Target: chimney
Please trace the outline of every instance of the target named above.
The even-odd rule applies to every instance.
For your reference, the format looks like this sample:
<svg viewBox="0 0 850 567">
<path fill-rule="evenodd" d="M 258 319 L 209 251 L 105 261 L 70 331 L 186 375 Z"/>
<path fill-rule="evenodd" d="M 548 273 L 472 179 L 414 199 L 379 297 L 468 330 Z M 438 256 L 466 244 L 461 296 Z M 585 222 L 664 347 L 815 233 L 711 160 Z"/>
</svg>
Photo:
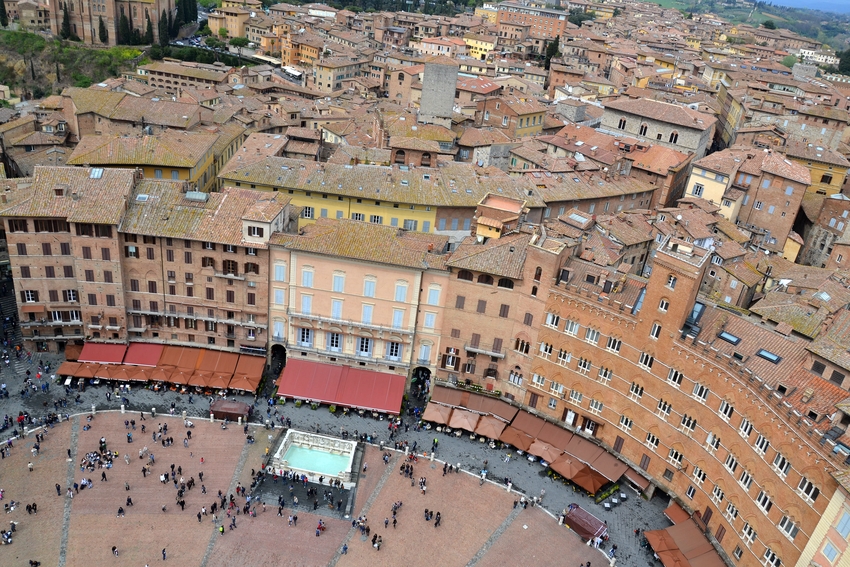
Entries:
<svg viewBox="0 0 850 567">
<path fill-rule="evenodd" d="M 80 200 L 79 199 L 79 195 L 77 191 L 75 190 L 73 190 L 71 195 L 73 200 L 76 201 Z"/>
</svg>

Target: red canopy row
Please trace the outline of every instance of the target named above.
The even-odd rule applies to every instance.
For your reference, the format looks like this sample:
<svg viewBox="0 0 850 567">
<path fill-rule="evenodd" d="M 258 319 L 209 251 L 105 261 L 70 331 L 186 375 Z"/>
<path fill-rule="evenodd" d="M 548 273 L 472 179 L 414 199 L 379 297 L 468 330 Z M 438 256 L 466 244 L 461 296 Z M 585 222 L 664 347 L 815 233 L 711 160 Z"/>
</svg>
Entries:
<svg viewBox="0 0 850 567">
<path fill-rule="evenodd" d="M 339 365 L 328 364 L 298 359 L 289 359 L 283 371 L 279 383 L 278 395 L 291 398 L 395 414 L 399 413 L 405 386 L 404 376 Z M 239 367 L 233 380 L 240 376 Z"/>
<path fill-rule="evenodd" d="M 131 343 L 128 347 L 124 345 L 95 343 L 85 343 L 78 362 L 65 362 L 56 370 L 60 375 L 123 381 L 155 381 L 217 389 L 229 388 L 247 391 L 257 390 L 265 365 L 265 359 L 261 357 L 207 349 L 146 343 Z"/>
</svg>

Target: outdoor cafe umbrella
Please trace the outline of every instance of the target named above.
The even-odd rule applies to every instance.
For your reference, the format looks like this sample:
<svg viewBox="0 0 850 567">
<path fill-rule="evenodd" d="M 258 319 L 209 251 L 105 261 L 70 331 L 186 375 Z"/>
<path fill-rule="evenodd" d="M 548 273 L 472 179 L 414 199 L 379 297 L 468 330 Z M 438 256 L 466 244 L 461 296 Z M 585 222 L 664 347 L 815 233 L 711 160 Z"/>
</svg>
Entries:
<svg viewBox="0 0 850 567">
<path fill-rule="evenodd" d="M 507 426 L 499 437 L 499 440 L 505 443 L 513 446 L 522 451 L 527 451 L 533 442 L 535 440 L 527 434 L 511 426 Z"/>
<path fill-rule="evenodd" d="M 176 369 L 172 367 L 157 366 L 159 367 L 154 368 L 151 374 L 150 379 L 154 381 L 161 382 L 166 382 L 170 381 L 171 374 Z"/>
<path fill-rule="evenodd" d="M 601 487 L 605 485 L 608 481 L 598 473 L 594 471 L 589 467 L 586 467 L 579 471 L 571 480 L 592 494 L 595 494 Z"/>
<path fill-rule="evenodd" d="M 583 469 L 588 467 L 579 461 L 574 459 L 569 455 L 565 453 L 554 461 L 550 462 L 549 467 L 554 471 L 569 480 L 573 478 Z"/>
<path fill-rule="evenodd" d="M 124 381 L 129 381 L 129 373 L 126 367 L 122 366 L 116 366 L 110 369 L 111 379 L 115 380 Z"/>
<path fill-rule="evenodd" d="M 442 425 L 448 423 L 453 408 L 432 402 L 431 402 L 427 405 L 422 417 L 424 421 L 431 422 Z"/>
<path fill-rule="evenodd" d="M 449 421 L 449 427 L 453 429 L 462 429 L 470 432 L 474 432 L 480 416 L 473 412 L 459 408 L 455 408 Z"/>
<path fill-rule="evenodd" d="M 136 381 L 147 382 L 150 378 L 153 369 L 144 367 L 132 366 L 128 368 L 128 380 L 132 381 Z"/>
<path fill-rule="evenodd" d="M 83 363 L 77 370 L 74 375 L 79 378 L 94 378 L 95 371 L 99 369 L 100 365 L 98 364 L 93 364 Z"/>
<path fill-rule="evenodd" d="M 192 372 L 185 370 L 178 369 L 171 373 L 170 379 L 168 381 L 171 383 L 179 385 L 184 385 L 188 384 L 190 377 L 191 379 Z"/>
<path fill-rule="evenodd" d="M 228 386 L 232 378 L 232 374 L 214 373 L 209 379 L 206 384 L 206 387 L 214 389 L 226 389 Z"/>
<path fill-rule="evenodd" d="M 534 441 L 528 450 L 528 453 L 539 457 L 546 462 L 550 463 L 556 460 L 563 452 L 563 451 L 547 443 L 545 443 L 537 439 Z"/>
<path fill-rule="evenodd" d="M 488 415 L 481 417 L 475 429 L 475 433 L 490 439 L 498 439 L 507 424 L 494 416 Z"/>
</svg>

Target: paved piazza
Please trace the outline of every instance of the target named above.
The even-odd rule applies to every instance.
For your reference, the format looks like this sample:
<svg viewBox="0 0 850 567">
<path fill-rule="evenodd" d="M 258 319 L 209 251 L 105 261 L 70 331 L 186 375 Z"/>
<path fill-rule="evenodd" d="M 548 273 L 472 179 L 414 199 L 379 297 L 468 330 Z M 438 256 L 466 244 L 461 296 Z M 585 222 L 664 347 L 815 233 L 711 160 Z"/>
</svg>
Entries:
<svg viewBox="0 0 850 567">
<path fill-rule="evenodd" d="M 492 482 L 480 485 L 478 478 L 464 472 L 442 476 L 442 464 L 421 459 L 414 466 L 414 478 L 427 477 L 426 495 L 398 472 L 405 455 L 392 451 L 388 466 L 383 463 L 379 447 L 367 447 L 362 458 L 368 469 L 360 475 L 351 514 L 367 516 L 372 535 L 379 534 L 384 542 L 379 551 L 341 515 L 314 514 L 311 503 L 303 497 L 294 511 L 284 483 L 264 482 L 263 494 L 276 487 L 288 502 L 282 517 L 278 517 L 276 500 L 257 505 L 256 518 L 240 514 L 232 531 L 226 517 L 224 535 L 218 534 L 210 509 L 219 492 L 234 493 L 237 483 L 250 488 L 252 468 L 260 468 L 271 432 L 253 425 L 256 444 L 246 444 L 243 429 L 233 424 L 227 429 L 196 418 L 188 448 L 182 444 L 185 430 L 179 418 L 133 414 L 111 411 L 97 413 L 90 422 L 84 413 L 48 430 L 39 454 L 33 458 L 34 434 L 15 440 L 11 455 L 0 461 L 0 486 L 4 491 L 3 503 L 22 502 L 2 520 L 18 522 L 13 545 L 0 547 L 0 565 L 26 566 L 31 559 L 46 565 L 98 567 L 102 565 L 142 566 L 162 563 L 163 547 L 170 563 L 183 566 L 281 565 L 304 566 L 320 565 L 363 566 L 378 564 L 406 565 L 489 566 L 530 563 L 537 565 L 572 565 L 591 560 L 597 565 L 608 564 L 602 553 L 583 545 L 578 537 L 541 508 L 513 508 L 517 495 Z M 97 450 L 101 436 L 106 438 L 109 450 L 119 454 L 112 468 L 81 472 L 79 462 L 87 452 Z M 174 485 L 160 483 L 159 474 L 170 473 L 172 463 L 182 469 L 184 479 L 195 478 L 196 486 L 186 491 L 184 512 L 177 504 Z M 175 441 L 169 448 L 153 442 L 149 432 L 166 422 Z M 67 487 L 90 477 L 94 486 L 67 498 Z M 395 501 L 402 501 L 396 527 L 383 528 Z M 137 455 L 145 447 L 155 455 L 150 474 L 143 478 L 142 469 L 149 459 Z M 424 519 L 424 509 L 441 512 L 442 522 L 438 528 Z M 124 419 L 137 419 L 133 442 L 127 443 Z M 327 528 L 318 538 L 315 531 L 319 517 Z M 38 514 L 27 514 L 25 504 L 38 504 Z M 298 514 L 297 526 L 288 526 L 288 515 Z M 207 513 L 199 523 L 196 514 L 206 505 Z M 112 546 L 118 547 L 119 558 L 112 556 Z M 348 544 L 348 554 L 341 555 L 343 545 Z M 116 516 L 122 505 L 126 516 Z M 125 506 L 128 495 L 134 506 Z M 246 499 L 236 497 L 239 507 Z"/>
</svg>

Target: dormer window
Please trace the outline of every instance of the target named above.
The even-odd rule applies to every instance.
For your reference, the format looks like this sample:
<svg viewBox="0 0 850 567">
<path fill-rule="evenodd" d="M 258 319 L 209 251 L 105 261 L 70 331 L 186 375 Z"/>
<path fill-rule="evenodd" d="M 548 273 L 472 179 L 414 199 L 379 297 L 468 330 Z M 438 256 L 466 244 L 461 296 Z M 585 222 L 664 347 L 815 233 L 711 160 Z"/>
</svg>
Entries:
<svg viewBox="0 0 850 567">
<path fill-rule="evenodd" d="M 248 236 L 253 237 L 262 238 L 265 230 L 261 227 L 253 226 L 248 225 Z"/>
</svg>

